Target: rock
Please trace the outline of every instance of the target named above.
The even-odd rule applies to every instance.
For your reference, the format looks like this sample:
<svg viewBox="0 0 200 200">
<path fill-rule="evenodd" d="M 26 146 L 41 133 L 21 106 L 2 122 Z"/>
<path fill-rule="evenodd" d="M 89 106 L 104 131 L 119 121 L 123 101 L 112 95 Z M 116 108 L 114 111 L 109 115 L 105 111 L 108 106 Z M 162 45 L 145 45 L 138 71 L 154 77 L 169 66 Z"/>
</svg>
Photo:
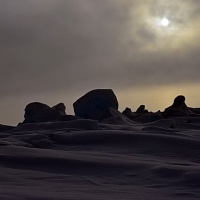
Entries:
<svg viewBox="0 0 200 200">
<path fill-rule="evenodd" d="M 125 117 L 121 112 L 116 109 L 112 108 L 108 108 L 103 114 L 100 120 L 101 121 L 105 119 L 116 117 Z"/>
<path fill-rule="evenodd" d="M 149 112 L 151 113 L 141 114 L 143 115 L 138 115 L 138 117 L 134 118 L 134 121 L 140 123 L 147 123 L 156 121 L 162 119 L 162 117 L 160 113 L 155 113 Z"/>
<path fill-rule="evenodd" d="M 55 121 L 59 120 L 60 116 L 61 116 L 60 111 L 57 110 L 52 108 L 45 104 L 38 102 L 35 102 L 28 104 L 25 109 L 25 113 L 24 117 L 25 119 L 23 123 L 30 123 L 47 122 Z"/>
<path fill-rule="evenodd" d="M 0 124 L 0 132 L 2 132 L 10 130 L 16 128 L 13 126 L 4 125 Z"/>
<path fill-rule="evenodd" d="M 59 121 L 69 121 L 81 119 L 82 118 L 72 115 L 63 115 L 59 117 Z"/>
<path fill-rule="evenodd" d="M 177 96 L 174 100 L 173 106 L 178 108 L 182 108 L 186 106 L 185 101 L 185 97 L 182 95 L 178 95 L 180 96 Z"/>
<path fill-rule="evenodd" d="M 128 117 L 130 115 L 133 113 L 131 109 L 131 108 L 126 107 L 124 111 L 122 111 L 122 115 L 123 114 Z"/>
<path fill-rule="evenodd" d="M 192 114 L 192 112 L 187 106 L 185 103 L 185 97 L 182 95 L 178 95 L 180 96 L 177 96 L 174 100 L 173 104 L 165 109 L 163 113 L 164 118 L 165 117 L 176 116 L 184 116 L 190 114 Z"/>
<path fill-rule="evenodd" d="M 119 109 L 118 108 L 118 102 L 116 97 L 114 93 L 111 89 L 95 89 L 97 90 L 93 90 L 87 93 L 75 102 L 73 104 L 75 115 L 76 116 L 83 118 L 88 119 L 100 120 L 105 111 L 109 108 Z"/>
<path fill-rule="evenodd" d="M 132 111 L 130 108 L 126 107 L 124 111 L 121 113 L 123 114 L 127 117 L 132 120 L 136 117 L 139 116 L 133 112 Z"/>
<path fill-rule="evenodd" d="M 142 114 L 149 113 L 149 111 L 145 109 L 145 105 L 140 105 L 138 109 L 136 111 L 137 114 Z"/>
<path fill-rule="evenodd" d="M 60 103 L 52 107 L 54 109 L 60 112 L 61 114 L 66 115 L 66 106 L 62 103 Z"/>
<path fill-rule="evenodd" d="M 102 115 L 102 119 L 99 122 L 101 128 L 105 128 L 104 127 L 107 129 L 109 129 L 110 128 L 105 125 L 108 124 L 113 124 L 114 126 L 123 125 L 128 126 L 127 128 L 129 129 L 128 127 L 131 127 L 131 130 L 140 130 L 141 128 L 140 124 L 138 127 L 138 123 L 135 122 L 127 117 L 119 111 L 118 110 L 113 108 L 108 108 L 110 109 L 107 109 L 103 116 Z"/>
<path fill-rule="evenodd" d="M 57 104 L 57 105 L 52 107 L 52 108 L 45 104 L 38 102 L 34 102 L 29 104 L 28 104 L 25 109 L 25 113 L 24 118 L 25 118 L 23 122 L 18 124 L 18 126 L 20 126 L 27 123 L 37 123 L 46 122 L 65 121 L 69 121 L 78 119 L 80 118 L 72 115 L 66 115 L 65 110 L 66 108 L 64 104 L 62 103 Z"/>
<path fill-rule="evenodd" d="M 199 116 L 200 112 L 200 108 L 193 108 L 189 107 L 189 109 L 193 112 L 191 113 L 198 114 Z"/>
</svg>

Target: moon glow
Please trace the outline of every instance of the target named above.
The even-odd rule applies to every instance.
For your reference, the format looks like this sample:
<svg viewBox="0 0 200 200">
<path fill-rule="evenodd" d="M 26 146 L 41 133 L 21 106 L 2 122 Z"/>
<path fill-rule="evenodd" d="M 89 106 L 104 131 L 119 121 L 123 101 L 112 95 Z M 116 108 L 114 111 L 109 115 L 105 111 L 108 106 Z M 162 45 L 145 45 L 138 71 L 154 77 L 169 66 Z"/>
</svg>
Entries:
<svg viewBox="0 0 200 200">
<path fill-rule="evenodd" d="M 169 25 L 169 20 L 167 18 L 163 18 L 162 20 L 161 18 L 160 24 L 161 26 L 166 27 Z"/>
</svg>

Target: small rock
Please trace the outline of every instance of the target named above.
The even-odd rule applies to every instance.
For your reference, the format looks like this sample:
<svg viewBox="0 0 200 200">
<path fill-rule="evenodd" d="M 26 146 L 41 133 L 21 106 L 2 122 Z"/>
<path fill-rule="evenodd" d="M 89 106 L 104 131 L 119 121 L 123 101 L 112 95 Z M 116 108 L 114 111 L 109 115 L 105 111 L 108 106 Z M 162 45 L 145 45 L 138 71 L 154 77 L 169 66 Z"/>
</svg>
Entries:
<svg viewBox="0 0 200 200">
<path fill-rule="evenodd" d="M 149 113 L 149 111 L 145 109 L 145 105 L 140 105 L 138 109 L 136 111 L 137 114 L 142 114 Z"/>
<path fill-rule="evenodd" d="M 61 114 L 66 115 L 66 105 L 65 107 L 64 103 L 60 103 L 56 105 L 51 108 L 54 109 L 60 112 Z"/>
</svg>

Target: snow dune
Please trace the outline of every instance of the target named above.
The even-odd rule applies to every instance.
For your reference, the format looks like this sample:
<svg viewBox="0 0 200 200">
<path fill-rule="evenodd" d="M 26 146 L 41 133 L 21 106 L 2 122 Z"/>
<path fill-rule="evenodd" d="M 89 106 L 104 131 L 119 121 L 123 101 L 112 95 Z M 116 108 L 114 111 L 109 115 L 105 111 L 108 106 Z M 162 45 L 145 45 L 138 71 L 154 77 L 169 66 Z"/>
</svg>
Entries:
<svg viewBox="0 0 200 200">
<path fill-rule="evenodd" d="M 177 117 L 158 120 L 154 122 L 142 124 L 134 122 L 122 115 L 102 120 L 100 122 L 93 120 L 77 120 L 66 122 L 53 122 L 33 124 L 25 124 L 10 130 L 1 132 L 0 137 L 0 199 L 5 200 L 85 200 L 151 200 L 167 200 L 200 199 L 200 116 Z"/>
</svg>

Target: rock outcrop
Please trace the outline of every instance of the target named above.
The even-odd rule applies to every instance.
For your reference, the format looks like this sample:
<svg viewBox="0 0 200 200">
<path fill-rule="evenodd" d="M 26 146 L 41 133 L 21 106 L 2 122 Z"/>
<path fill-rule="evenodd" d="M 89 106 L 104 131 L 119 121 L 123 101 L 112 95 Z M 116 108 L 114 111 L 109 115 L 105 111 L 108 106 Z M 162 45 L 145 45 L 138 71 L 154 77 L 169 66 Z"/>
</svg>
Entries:
<svg viewBox="0 0 200 200">
<path fill-rule="evenodd" d="M 192 114 L 192 112 L 187 106 L 185 102 L 185 97 L 182 95 L 178 95 L 180 96 L 177 96 L 174 100 L 173 104 L 165 109 L 163 113 L 164 118 L 165 117 L 176 116 L 184 116 L 190 114 Z"/>
<path fill-rule="evenodd" d="M 131 108 L 126 107 L 124 111 L 121 113 L 123 114 L 127 117 L 132 120 L 134 120 L 138 115 L 133 112 L 132 112 Z"/>
<path fill-rule="evenodd" d="M 158 120 L 162 119 L 161 113 L 159 112 L 155 113 L 151 112 L 147 113 L 141 115 L 138 115 L 138 117 L 135 117 L 133 120 L 136 122 L 141 123 L 145 123 L 154 122 Z"/>
<path fill-rule="evenodd" d="M 64 103 L 60 103 L 52 107 L 54 109 L 60 112 L 61 114 L 66 115 L 66 105 L 65 107 Z"/>
<path fill-rule="evenodd" d="M 23 122 L 18 124 L 18 126 L 23 125 L 21 124 L 32 123 L 50 122 L 61 121 L 69 121 L 73 120 L 80 119 L 80 118 L 73 115 L 66 115 L 65 111 L 66 109 L 65 105 L 62 103 L 60 103 L 56 105 L 51 108 L 51 107 L 45 104 L 38 102 L 33 102 L 29 104 L 25 107 L 24 121 Z"/>
<path fill-rule="evenodd" d="M 111 89 L 95 89 L 97 90 L 93 90 L 87 93 L 76 101 L 73 104 L 75 115 L 76 116 L 83 118 L 88 119 L 100 120 L 107 109 L 111 108 L 118 109 L 118 102 L 116 97 L 114 93 Z"/>
<path fill-rule="evenodd" d="M 0 124 L 0 132 L 2 132 L 10 130 L 15 128 L 16 127 L 12 126 Z"/>
<path fill-rule="evenodd" d="M 23 123 L 30 123 L 47 122 L 55 121 L 59 120 L 59 119 L 62 114 L 57 110 L 52 108 L 45 104 L 38 102 L 34 102 L 29 104 L 25 107 L 25 113 L 24 117 L 25 119 Z"/>
<path fill-rule="evenodd" d="M 145 109 L 145 105 L 140 105 L 138 109 L 136 111 L 137 114 L 144 114 L 149 113 L 149 111 Z"/>
</svg>

